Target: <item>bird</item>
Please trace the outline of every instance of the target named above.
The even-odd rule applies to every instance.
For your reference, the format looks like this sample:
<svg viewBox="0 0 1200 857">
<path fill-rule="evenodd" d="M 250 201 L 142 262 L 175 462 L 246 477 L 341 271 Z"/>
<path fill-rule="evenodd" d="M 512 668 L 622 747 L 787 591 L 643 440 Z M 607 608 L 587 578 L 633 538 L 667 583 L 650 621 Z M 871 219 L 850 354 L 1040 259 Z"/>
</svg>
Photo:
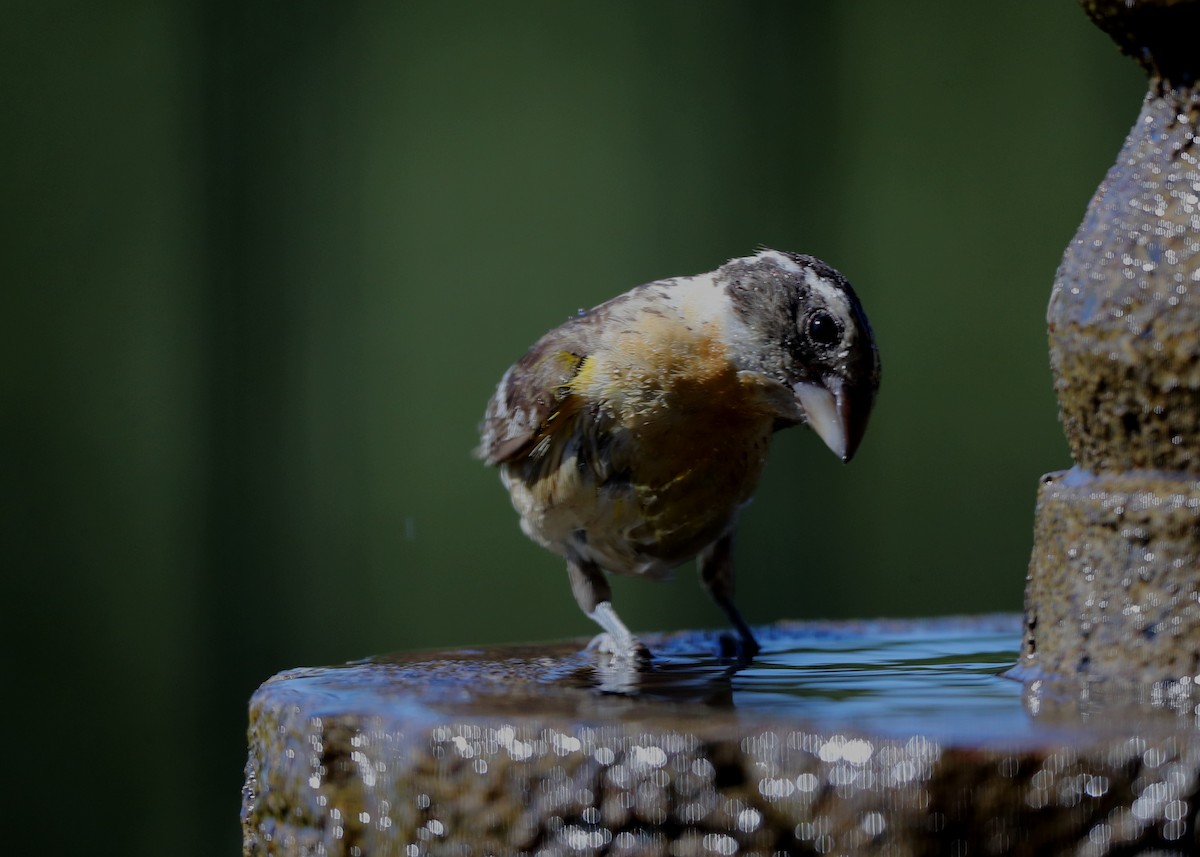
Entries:
<svg viewBox="0 0 1200 857">
<path fill-rule="evenodd" d="M 733 540 L 740 512 L 749 502 L 763 470 L 775 431 L 807 424 L 842 462 L 849 462 L 860 445 L 880 384 L 880 360 L 872 329 L 851 284 L 838 270 L 810 255 L 763 248 L 752 255 L 733 259 L 708 273 L 651 281 L 576 315 L 540 338 L 502 377 L 485 410 L 476 456 L 498 469 L 527 537 L 566 560 L 571 590 L 581 610 L 603 629 L 591 645 L 616 661 L 647 664 L 653 656 L 617 616 L 605 573 L 666 580 L 680 566 L 696 558 L 701 582 L 737 632 L 731 643 L 739 658 L 749 661 L 761 650 L 754 634 L 734 604 Z"/>
</svg>

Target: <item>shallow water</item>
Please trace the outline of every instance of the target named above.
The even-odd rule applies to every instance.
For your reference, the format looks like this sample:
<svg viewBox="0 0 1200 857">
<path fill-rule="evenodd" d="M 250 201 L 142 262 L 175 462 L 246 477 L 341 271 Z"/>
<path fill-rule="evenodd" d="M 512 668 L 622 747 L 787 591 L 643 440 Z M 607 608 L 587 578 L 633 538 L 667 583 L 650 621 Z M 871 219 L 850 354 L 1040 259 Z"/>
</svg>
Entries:
<svg viewBox="0 0 1200 857">
<path fill-rule="evenodd" d="M 988 737 L 1000 740 L 1029 737 L 1038 727 L 1022 703 L 1023 685 L 1002 675 L 1017 662 L 1021 630 L 1015 616 L 959 622 L 899 623 L 863 623 L 837 630 L 800 625 L 775 629 L 762 637 L 763 651 L 746 667 L 734 667 L 697 647 L 693 638 L 659 646 L 652 676 L 645 676 L 641 690 L 643 696 L 676 698 L 723 680 L 728 682 L 728 705 L 734 709 L 884 735 L 922 734 L 946 740 Z"/>
<path fill-rule="evenodd" d="M 398 654 L 332 667 L 290 670 L 276 677 L 281 692 L 297 697 L 312 715 L 356 713 L 434 722 L 457 716 L 567 717 L 591 724 L 697 718 L 753 722 L 838 733 L 900 738 L 919 735 L 949 744 L 1027 746 L 1052 741 L 1078 742 L 1113 735 L 1192 732 L 1200 728 L 1200 700 L 1195 682 L 1170 688 L 1115 689 L 1111 683 L 1017 681 L 1004 675 L 1017 661 L 1021 627 L 1019 615 L 817 623 L 783 623 L 756 630 L 763 650 L 750 663 L 722 656 L 722 635 L 714 631 L 644 636 L 656 656 L 648 668 L 637 669 L 574 642 Z"/>
</svg>

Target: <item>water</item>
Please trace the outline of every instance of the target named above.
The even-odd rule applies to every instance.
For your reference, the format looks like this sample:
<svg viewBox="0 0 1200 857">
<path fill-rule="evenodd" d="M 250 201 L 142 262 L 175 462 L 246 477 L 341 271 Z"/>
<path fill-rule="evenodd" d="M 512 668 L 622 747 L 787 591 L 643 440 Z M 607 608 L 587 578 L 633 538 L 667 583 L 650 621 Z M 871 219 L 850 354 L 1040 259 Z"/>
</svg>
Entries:
<svg viewBox="0 0 1200 857">
<path fill-rule="evenodd" d="M 757 630 L 763 651 L 748 663 L 721 656 L 722 638 L 716 631 L 643 637 L 656 655 L 648 670 L 615 663 L 577 642 L 401 654 L 332 667 L 292 670 L 278 676 L 280 690 L 297 696 L 313 716 L 355 713 L 404 718 L 411 722 L 443 722 L 447 717 L 554 716 L 595 724 L 742 720 L 747 730 L 768 722 L 777 727 L 899 738 L 920 735 L 951 744 L 1027 745 L 1135 733 L 1194 731 L 1200 726 L 1200 703 L 1193 683 L 1169 693 L 1116 691 L 1111 684 L 1023 684 L 1003 675 L 1017 663 L 1021 627 L 1020 616 L 1005 616 L 823 623 L 786 623 Z"/>
<path fill-rule="evenodd" d="M 712 654 L 711 638 L 694 635 L 667 641 L 657 647 L 653 671 L 642 676 L 635 686 L 614 687 L 604 669 L 595 671 L 595 687 L 651 699 L 699 701 L 749 714 L 760 714 L 883 735 L 923 734 L 946 740 L 988 737 L 1000 740 L 1030 737 L 1038 727 L 1022 704 L 1023 685 L 1002 675 L 1017 662 L 1021 628 L 1016 616 L 914 622 L 870 622 L 830 626 L 800 625 L 771 629 L 762 636 L 763 651 L 748 665 L 735 665 Z"/>
</svg>

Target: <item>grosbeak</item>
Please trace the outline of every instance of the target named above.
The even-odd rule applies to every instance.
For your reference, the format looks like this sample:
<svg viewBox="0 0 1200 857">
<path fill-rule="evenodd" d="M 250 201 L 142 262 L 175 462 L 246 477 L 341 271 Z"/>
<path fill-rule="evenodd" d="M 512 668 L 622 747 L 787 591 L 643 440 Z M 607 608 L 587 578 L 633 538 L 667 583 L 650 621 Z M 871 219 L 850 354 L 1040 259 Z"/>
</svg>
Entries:
<svg viewBox="0 0 1200 857">
<path fill-rule="evenodd" d="M 851 460 L 863 436 L 880 380 L 879 355 L 868 320 L 849 282 L 838 271 L 812 256 L 766 249 L 751 256 L 733 259 L 711 273 L 649 282 L 584 312 L 544 335 L 504 374 L 487 407 L 477 454 L 498 468 L 527 536 L 565 559 L 574 596 L 584 612 L 605 630 L 596 643 L 616 658 L 641 660 L 649 654 L 615 614 L 605 572 L 662 579 L 678 566 L 697 557 L 701 580 L 738 632 L 741 656 L 752 657 L 760 647 L 733 602 L 732 543 L 740 509 L 749 501 L 763 469 L 774 431 L 798 424 L 808 425 L 843 462 Z"/>
</svg>

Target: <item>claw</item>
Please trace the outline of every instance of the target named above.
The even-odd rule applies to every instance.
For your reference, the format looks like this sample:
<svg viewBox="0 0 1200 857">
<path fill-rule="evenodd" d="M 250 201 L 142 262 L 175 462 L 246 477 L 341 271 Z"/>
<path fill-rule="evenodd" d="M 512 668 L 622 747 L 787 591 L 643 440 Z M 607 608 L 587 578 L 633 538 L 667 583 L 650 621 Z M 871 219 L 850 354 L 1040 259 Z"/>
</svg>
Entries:
<svg viewBox="0 0 1200 857">
<path fill-rule="evenodd" d="M 618 641 L 611 633 L 605 632 L 593 638 L 586 647 L 586 651 L 592 651 L 611 656 L 610 664 L 626 663 L 637 666 L 643 666 L 649 663 L 653 658 L 652 652 L 641 642 L 631 635 L 626 640 Z"/>
<path fill-rule="evenodd" d="M 744 664 L 751 662 L 761 649 L 756 640 L 752 637 L 724 632 L 718 635 L 718 656 L 723 659 L 735 660 Z"/>
</svg>

